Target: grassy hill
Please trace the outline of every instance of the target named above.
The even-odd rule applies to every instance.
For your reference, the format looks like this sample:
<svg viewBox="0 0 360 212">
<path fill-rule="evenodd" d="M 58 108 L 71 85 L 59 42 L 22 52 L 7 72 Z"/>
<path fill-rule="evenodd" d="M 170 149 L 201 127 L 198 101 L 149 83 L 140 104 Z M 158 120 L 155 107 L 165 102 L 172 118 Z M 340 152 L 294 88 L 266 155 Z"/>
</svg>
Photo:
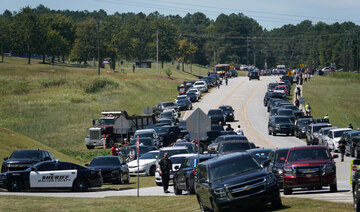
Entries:
<svg viewBox="0 0 360 212">
<path fill-rule="evenodd" d="M 92 66 L 82 68 L 77 64 L 42 64 L 40 60 L 33 60 L 31 65 L 26 64 L 26 59 L 13 57 L 5 57 L 5 63 L 0 63 L 0 127 L 9 129 L 29 137 L 81 161 L 87 161 L 97 155 L 108 154 L 108 150 L 98 149 L 90 152 L 85 148 L 84 139 L 92 122 L 92 118 L 99 118 L 103 110 L 126 110 L 130 114 L 142 114 L 143 109 L 147 106 L 153 106 L 158 102 L 172 100 L 177 96 L 177 85 L 181 84 L 183 80 L 195 80 L 196 76 L 177 70 L 175 65 L 169 63 L 164 66 L 164 70 L 160 70 L 156 75 L 156 64 L 150 69 L 143 69 L 137 68 L 133 74 L 132 69 L 132 63 L 124 63 L 125 73 L 111 71 L 108 66 L 101 70 L 101 76 L 97 76 L 97 69 Z M 206 74 L 209 70 L 193 65 L 193 73 L 200 74 Z M 170 79 L 165 73 L 165 69 L 169 69 L 172 73 Z"/>
<path fill-rule="evenodd" d="M 4 157 L 8 157 L 14 150 L 23 149 L 44 149 L 48 150 L 53 153 L 54 157 L 61 160 L 68 161 L 76 163 L 79 163 L 79 161 L 75 160 L 69 156 L 59 152 L 54 149 L 47 146 L 43 144 L 25 136 L 4 128 L 0 128 L 0 164 L 2 164 L 3 160 Z"/>
<path fill-rule="evenodd" d="M 327 112 L 330 117 L 330 121 L 333 126 L 343 127 L 347 127 L 349 123 L 353 124 L 354 129 L 360 127 L 360 96 L 359 98 L 360 90 L 360 74 L 354 73 L 339 72 L 323 76 L 312 77 L 310 82 L 304 82 L 303 87 L 303 94 L 305 98 L 305 101 L 310 103 L 312 110 L 312 115 L 317 118 L 323 118 Z"/>
</svg>

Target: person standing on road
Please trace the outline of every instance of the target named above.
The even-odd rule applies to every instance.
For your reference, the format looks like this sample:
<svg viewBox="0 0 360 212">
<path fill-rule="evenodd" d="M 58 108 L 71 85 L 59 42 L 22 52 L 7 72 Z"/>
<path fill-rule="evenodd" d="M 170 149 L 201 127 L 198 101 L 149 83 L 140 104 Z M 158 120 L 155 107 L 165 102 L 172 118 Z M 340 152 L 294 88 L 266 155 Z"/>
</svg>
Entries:
<svg viewBox="0 0 360 212">
<path fill-rule="evenodd" d="M 220 87 L 220 81 L 221 80 L 217 79 L 217 84 L 218 90 Z"/>
<path fill-rule="evenodd" d="M 338 141 L 339 150 L 341 154 L 341 162 L 345 161 L 344 160 L 345 148 L 346 142 L 343 136 L 341 136 L 339 142 Z"/>
<path fill-rule="evenodd" d="M 226 75 L 225 80 L 226 87 L 228 84 L 228 77 Z"/>
<path fill-rule="evenodd" d="M 170 193 L 168 190 L 168 186 L 170 178 L 170 172 L 172 169 L 172 163 L 170 159 L 168 157 L 168 152 L 165 152 L 164 154 L 164 158 L 161 159 L 158 166 L 159 172 L 162 179 L 162 183 L 164 191 L 164 193 Z"/>
<path fill-rule="evenodd" d="M 133 74 L 135 71 L 135 64 L 133 64 Z"/>
<path fill-rule="evenodd" d="M 226 129 L 224 130 L 229 131 L 234 131 L 234 129 L 230 126 L 232 125 L 228 124 Z"/>
<path fill-rule="evenodd" d="M 240 125 L 238 125 L 238 127 L 235 132 L 239 135 L 244 135 L 243 130 L 242 130 Z"/>
</svg>

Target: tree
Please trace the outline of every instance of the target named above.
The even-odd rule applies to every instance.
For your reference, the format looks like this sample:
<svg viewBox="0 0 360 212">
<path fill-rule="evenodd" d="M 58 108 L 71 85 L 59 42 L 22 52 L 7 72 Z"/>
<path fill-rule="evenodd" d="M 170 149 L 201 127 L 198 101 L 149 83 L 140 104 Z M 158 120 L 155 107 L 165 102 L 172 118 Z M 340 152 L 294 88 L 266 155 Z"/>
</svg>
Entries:
<svg viewBox="0 0 360 212">
<path fill-rule="evenodd" d="M 177 55 L 177 61 L 182 62 L 182 71 L 184 71 L 184 63 L 191 63 L 194 57 L 194 53 L 198 50 L 197 46 L 187 40 L 187 38 L 184 38 L 178 42 Z"/>
<path fill-rule="evenodd" d="M 26 7 L 21 10 L 21 12 L 15 15 L 14 20 L 11 24 L 10 28 L 11 28 L 10 34 L 11 38 L 12 49 L 16 52 L 22 54 L 26 53 L 28 57 L 28 64 L 32 63 L 31 62 L 31 57 L 33 53 L 37 53 L 40 47 L 41 43 L 44 39 L 44 34 L 46 33 L 42 27 L 40 23 L 39 18 L 30 7 Z"/>
<path fill-rule="evenodd" d="M 4 60 L 4 51 L 9 50 L 10 48 L 9 42 L 10 40 L 9 34 L 10 30 L 10 25 L 12 17 L 12 15 L 7 9 L 0 18 L 0 45 L 1 61 L 3 64 Z"/>
</svg>

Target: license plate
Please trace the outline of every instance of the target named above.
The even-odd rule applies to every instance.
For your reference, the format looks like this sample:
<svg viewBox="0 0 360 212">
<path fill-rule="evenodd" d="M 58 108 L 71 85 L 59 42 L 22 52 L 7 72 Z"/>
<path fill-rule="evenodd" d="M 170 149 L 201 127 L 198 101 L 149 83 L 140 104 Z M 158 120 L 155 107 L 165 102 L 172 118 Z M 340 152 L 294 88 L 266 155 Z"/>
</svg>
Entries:
<svg viewBox="0 0 360 212">
<path fill-rule="evenodd" d="M 306 176 L 305 174 L 306 178 L 312 178 L 314 176 L 311 174 L 306 174 Z"/>
</svg>

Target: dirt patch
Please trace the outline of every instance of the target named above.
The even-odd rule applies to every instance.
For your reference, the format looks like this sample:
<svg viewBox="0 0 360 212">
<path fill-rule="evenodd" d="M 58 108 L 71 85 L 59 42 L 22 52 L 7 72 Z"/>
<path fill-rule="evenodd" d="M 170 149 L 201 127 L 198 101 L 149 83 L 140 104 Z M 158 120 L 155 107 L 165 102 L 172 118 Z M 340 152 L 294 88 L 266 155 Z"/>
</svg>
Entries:
<svg viewBox="0 0 360 212">
<path fill-rule="evenodd" d="M 163 80 L 176 81 L 182 83 L 182 80 L 178 78 L 174 77 L 161 76 L 157 76 L 154 78 Z"/>
</svg>

